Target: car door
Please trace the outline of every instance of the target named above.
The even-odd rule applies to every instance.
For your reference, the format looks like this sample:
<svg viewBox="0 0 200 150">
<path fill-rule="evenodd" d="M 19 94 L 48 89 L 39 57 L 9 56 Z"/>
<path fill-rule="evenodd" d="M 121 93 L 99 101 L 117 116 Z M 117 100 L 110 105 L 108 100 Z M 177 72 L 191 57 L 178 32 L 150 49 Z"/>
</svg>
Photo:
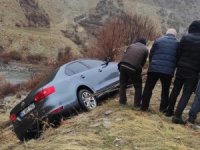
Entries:
<svg viewBox="0 0 200 150">
<path fill-rule="evenodd" d="M 92 90 L 96 91 L 96 87 L 98 86 L 98 81 L 95 77 L 97 76 L 98 69 L 94 70 L 90 67 L 79 61 L 75 62 L 74 62 L 68 65 L 65 70 L 65 73 L 70 76 L 74 76 L 74 80 L 75 78 L 79 83 L 80 84 L 85 85 L 92 89 Z"/>
<path fill-rule="evenodd" d="M 88 82 L 89 82 L 94 86 L 95 90 L 99 92 L 107 89 L 118 82 L 119 80 L 119 74 L 116 63 L 115 65 L 111 64 L 105 65 L 106 64 L 102 61 L 96 60 L 85 60 L 81 62 L 83 63 L 91 68 L 90 71 L 87 72 L 87 75 L 86 75 L 89 80 Z"/>
<path fill-rule="evenodd" d="M 103 79 L 100 82 L 101 86 L 99 90 L 100 91 L 104 91 L 108 89 L 113 88 L 113 86 L 119 83 L 119 72 L 117 66 L 117 64 L 115 63 L 110 63 L 107 65 L 102 65 L 101 70 L 102 68 L 102 72 L 104 75 Z"/>
</svg>

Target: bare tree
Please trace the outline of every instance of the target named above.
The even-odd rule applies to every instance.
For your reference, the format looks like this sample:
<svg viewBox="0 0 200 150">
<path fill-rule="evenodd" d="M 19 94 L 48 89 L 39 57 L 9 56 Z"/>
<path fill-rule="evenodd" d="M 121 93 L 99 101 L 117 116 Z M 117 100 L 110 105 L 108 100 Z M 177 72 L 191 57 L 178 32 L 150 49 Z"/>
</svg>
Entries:
<svg viewBox="0 0 200 150">
<path fill-rule="evenodd" d="M 97 35 L 95 43 L 94 41 L 90 46 L 90 49 L 87 54 L 87 56 L 91 57 L 102 58 L 109 57 L 114 60 L 116 60 L 119 53 L 121 49 L 121 47 L 123 47 L 130 44 L 138 38 L 141 37 L 152 40 L 160 34 L 159 28 L 157 27 L 155 22 L 147 16 L 142 16 L 137 14 L 131 15 L 127 14 L 123 14 L 123 15 L 118 16 L 107 22 L 100 28 L 96 31 Z"/>
</svg>

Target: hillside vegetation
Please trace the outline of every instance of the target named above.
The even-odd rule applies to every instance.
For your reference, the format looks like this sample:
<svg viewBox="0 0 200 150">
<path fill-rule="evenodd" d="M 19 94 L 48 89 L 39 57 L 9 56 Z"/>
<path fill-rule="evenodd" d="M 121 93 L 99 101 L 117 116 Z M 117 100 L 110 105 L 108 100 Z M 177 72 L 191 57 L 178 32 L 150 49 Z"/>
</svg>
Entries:
<svg viewBox="0 0 200 150">
<path fill-rule="evenodd" d="M 118 101 L 118 95 L 108 98 L 99 106 L 93 111 L 86 113 L 81 113 L 68 119 L 63 121 L 60 127 L 56 129 L 50 128 L 46 129 L 39 139 L 20 143 L 19 141 L 9 127 L 1 129 L 0 144 L 0 149 L 14 149 L 18 150 L 29 149 L 40 149 L 49 150 L 53 149 L 68 150 L 89 150 L 93 149 L 98 150 L 104 149 L 109 150 L 113 149 L 126 150 L 194 150 L 199 149 L 200 130 L 188 126 L 176 125 L 171 123 L 171 118 L 167 118 L 158 112 L 160 90 L 159 84 L 154 93 L 152 103 L 151 101 L 152 112 L 143 112 L 132 110 L 132 99 L 133 91 L 129 89 L 128 96 L 128 106 L 119 106 Z M 1 126 L 8 119 L 6 113 L 1 113 L 0 118 Z M 187 112 L 185 112 L 185 117 L 187 116 Z"/>
<path fill-rule="evenodd" d="M 147 0 L 149 1 L 141 0 L 87 0 L 75 0 L 71 1 L 67 0 L 0 0 L 0 37 L 1 38 L 0 45 L 0 51 L 21 51 L 24 55 L 29 54 L 42 53 L 48 57 L 55 60 L 59 51 L 62 51 L 66 46 L 71 48 L 74 52 L 80 54 L 80 51 L 88 45 L 94 36 L 93 34 L 94 30 L 101 26 L 103 22 L 110 19 L 114 16 L 122 14 L 125 12 L 131 14 L 138 13 L 149 17 L 157 23 L 157 29 L 165 32 L 166 27 L 175 27 L 178 31 L 180 35 L 186 32 L 187 27 L 194 19 L 198 19 L 200 14 L 199 10 L 200 2 L 197 0 L 170 0 L 166 2 L 165 0 Z"/>
</svg>

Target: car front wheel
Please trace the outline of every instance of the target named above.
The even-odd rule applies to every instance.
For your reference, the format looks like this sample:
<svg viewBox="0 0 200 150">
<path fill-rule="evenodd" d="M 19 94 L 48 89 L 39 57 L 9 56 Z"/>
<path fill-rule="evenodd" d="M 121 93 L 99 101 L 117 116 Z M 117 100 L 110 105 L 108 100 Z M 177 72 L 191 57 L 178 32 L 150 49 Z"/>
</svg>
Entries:
<svg viewBox="0 0 200 150">
<path fill-rule="evenodd" d="M 97 107 L 97 101 L 95 97 L 93 96 L 91 91 L 84 89 L 83 89 L 79 91 L 78 94 L 78 99 L 80 104 L 84 110 L 89 111 Z"/>
</svg>

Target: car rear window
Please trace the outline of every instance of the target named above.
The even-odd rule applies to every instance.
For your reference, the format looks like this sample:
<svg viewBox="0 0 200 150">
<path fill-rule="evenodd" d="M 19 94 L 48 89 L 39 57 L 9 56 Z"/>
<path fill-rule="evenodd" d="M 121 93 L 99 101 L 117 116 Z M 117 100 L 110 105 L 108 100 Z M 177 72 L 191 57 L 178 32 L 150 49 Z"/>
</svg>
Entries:
<svg viewBox="0 0 200 150">
<path fill-rule="evenodd" d="M 66 66 L 65 71 L 66 74 L 70 76 L 74 74 L 75 74 L 88 70 L 89 68 L 83 64 L 82 64 L 78 62 L 74 62 Z"/>
<path fill-rule="evenodd" d="M 81 62 L 87 66 L 90 66 L 88 67 L 93 68 L 101 66 L 104 62 L 99 60 L 82 60 Z"/>
<path fill-rule="evenodd" d="M 43 86 L 52 81 L 55 77 L 59 69 L 58 67 L 57 69 L 52 72 L 50 72 L 50 74 L 43 80 L 37 85 L 35 89 L 39 88 Z"/>
</svg>

